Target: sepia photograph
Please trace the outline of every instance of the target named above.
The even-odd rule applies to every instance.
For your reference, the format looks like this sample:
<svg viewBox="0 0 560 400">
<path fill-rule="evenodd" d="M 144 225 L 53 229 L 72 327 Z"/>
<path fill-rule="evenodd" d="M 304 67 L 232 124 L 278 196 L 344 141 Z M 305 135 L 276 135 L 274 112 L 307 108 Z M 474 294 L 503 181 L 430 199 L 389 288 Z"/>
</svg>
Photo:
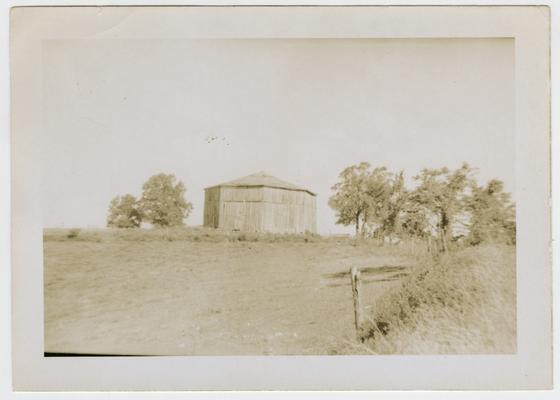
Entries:
<svg viewBox="0 0 560 400">
<path fill-rule="evenodd" d="M 90 40 L 52 40 L 43 45 L 45 126 L 41 152 L 48 167 L 43 177 L 45 354 L 150 355 L 277 355 L 514 353 L 516 349 L 516 237 L 514 167 L 514 42 L 510 39 L 374 39 Z"/>
<path fill-rule="evenodd" d="M 543 7 L 16 7 L 12 12 L 12 130 L 14 351 L 18 388 L 88 390 L 471 389 L 546 388 L 551 383 L 551 310 L 550 209 L 548 12 Z"/>
</svg>

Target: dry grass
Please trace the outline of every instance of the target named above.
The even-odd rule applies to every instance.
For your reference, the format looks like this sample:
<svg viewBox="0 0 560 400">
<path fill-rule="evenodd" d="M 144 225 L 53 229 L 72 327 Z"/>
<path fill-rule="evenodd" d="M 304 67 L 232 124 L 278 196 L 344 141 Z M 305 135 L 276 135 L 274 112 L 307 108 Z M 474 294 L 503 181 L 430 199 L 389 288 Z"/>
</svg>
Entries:
<svg viewBox="0 0 560 400">
<path fill-rule="evenodd" d="M 504 246 L 487 246 L 467 249 L 449 254 L 436 261 L 426 258 L 422 261 L 422 265 L 398 287 L 385 293 L 375 304 L 375 308 L 368 325 L 368 339 L 365 345 L 378 354 L 473 354 L 516 353 L 516 301 L 515 248 Z"/>
<path fill-rule="evenodd" d="M 397 246 L 378 247 L 374 242 L 315 235 L 281 235 L 228 232 L 202 228 L 185 227 L 159 230 L 51 229 L 44 231 L 45 287 L 45 342 L 47 351 L 134 354 L 189 354 L 193 355 L 262 354 L 437 354 L 513 353 L 516 349 L 515 280 L 515 248 L 506 246 L 472 248 L 454 252 L 438 260 L 429 257 L 421 243 L 402 243 Z M 354 265 L 362 269 L 363 306 L 371 316 L 368 340 L 364 343 L 356 342 L 349 271 Z"/>
<path fill-rule="evenodd" d="M 380 247 L 356 243 L 346 238 L 317 238 L 314 242 L 288 236 L 263 236 L 275 241 L 247 241 L 231 240 L 239 233 L 207 232 L 203 229 L 185 228 L 168 240 L 157 230 L 82 230 L 77 237 L 68 238 L 68 230 L 46 230 L 44 243 L 45 349 L 50 352 L 179 355 L 243 355 L 334 354 L 340 341 L 354 338 L 353 306 L 348 269 L 355 265 L 365 268 L 364 295 L 373 303 L 376 297 L 389 288 L 399 284 L 401 278 L 392 277 L 411 265 L 412 259 L 403 256 L 397 247 Z M 196 231 L 202 236 L 199 241 L 190 238 Z"/>
</svg>

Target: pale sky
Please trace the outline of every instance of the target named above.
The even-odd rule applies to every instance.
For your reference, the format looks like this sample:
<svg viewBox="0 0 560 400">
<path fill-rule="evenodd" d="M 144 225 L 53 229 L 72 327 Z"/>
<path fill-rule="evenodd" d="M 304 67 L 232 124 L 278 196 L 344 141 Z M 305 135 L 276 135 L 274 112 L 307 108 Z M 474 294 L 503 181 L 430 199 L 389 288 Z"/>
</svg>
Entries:
<svg viewBox="0 0 560 400">
<path fill-rule="evenodd" d="M 504 181 L 507 192 L 514 193 L 514 102 L 514 43 L 512 39 L 248 39 L 212 40 L 87 39 L 46 41 L 43 49 L 44 109 L 44 131 L 42 137 L 44 227 L 104 227 L 110 199 L 119 194 L 141 195 L 141 186 L 151 175 L 163 172 L 175 174 L 187 187 L 186 197 L 195 207 L 186 224 L 202 225 L 204 188 L 260 171 L 264 171 L 317 193 L 317 224 L 319 233 L 353 232 L 335 224 L 335 213 L 327 205 L 331 187 L 345 167 L 364 161 L 396 171 L 404 170 L 408 181 L 423 168 L 459 167 L 464 160 L 478 169 L 480 183 L 495 177 Z M 208 141 L 209 135 L 219 139 Z"/>
</svg>

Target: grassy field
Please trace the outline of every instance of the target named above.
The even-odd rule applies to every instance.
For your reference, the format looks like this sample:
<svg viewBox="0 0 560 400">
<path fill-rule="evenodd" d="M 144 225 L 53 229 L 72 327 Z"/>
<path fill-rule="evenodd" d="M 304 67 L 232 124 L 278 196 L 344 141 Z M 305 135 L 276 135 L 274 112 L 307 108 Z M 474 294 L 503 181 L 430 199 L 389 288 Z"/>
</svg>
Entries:
<svg viewBox="0 0 560 400">
<path fill-rule="evenodd" d="M 430 296 L 418 297 L 434 315 L 426 314 L 420 306 L 408 313 L 419 320 L 399 322 L 400 303 L 409 289 L 421 293 L 425 279 L 417 280 L 427 271 L 437 270 L 427 282 L 443 281 L 446 297 L 464 274 L 471 280 L 464 293 L 480 290 L 480 301 L 462 297 L 454 300 L 473 309 L 469 319 L 489 322 L 485 329 L 498 328 L 501 343 L 511 343 L 511 326 L 515 324 L 515 284 L 511 287 L 509 276 L 515 277 L 514 248 L 473 249 L 464 254 L 436 262 L 429 258 L 418 257 L 416 249 L 393 246 L 379 247 L 366 242 L 358 244 L 347 238 L 323 238 L 316 235 L 252 235 L 240 233 L 224 233 L 192 228 L 166 231 L 46 230 L 44 235 L 45 351 L 72 353 L 186 355 L 255 355 L 354 354 L 426 352 L 509 352 L 512 346 L 493 346 L 487 343 L 472 341 L 470 348 L 450 336 L 470 337 L 472 326 L 481 327 L 484 322 L 470 326 L 453 322 L 455 309 L 447 304 L 439 305 Z M 362 268 L 364 307 L 372 322 L 389 328 L 382 334 L 372 333 L 365 343 L 356 342 L 349 270 L 353 265 Z M 494 313 L 484 309 L 486 299 L 492 296 L 497 299 L 490 308 Z M 499 279 L 499 290 L 492 295 L 487 289 Z M 479 251 L 492 253 L 479 263 Z M 454 278 L 442 270 L 442 264 L 453 270 Z M 434 284 L 428 289 L 438 294 L 438 286 Z M 451 268 L 459 259 L 463 268 Z M 501 318 L 498 312 L 500 307 L 507 311 Z M 423 337 L 430 331 L 432 342 Z"/>
</svg>

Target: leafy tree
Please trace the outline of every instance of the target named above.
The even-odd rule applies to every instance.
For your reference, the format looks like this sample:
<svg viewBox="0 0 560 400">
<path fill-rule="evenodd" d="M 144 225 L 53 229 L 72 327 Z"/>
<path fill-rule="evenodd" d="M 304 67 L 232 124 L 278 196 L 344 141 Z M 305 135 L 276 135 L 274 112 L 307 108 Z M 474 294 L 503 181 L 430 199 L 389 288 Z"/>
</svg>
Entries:
<svg viewBox="0 0 560 400">
<path fill-rule="evenodd" d="M 403 172 L 392 174 L 384 167 L 372 168 L 369 163 L 363 162 L 344 169 L 339 176 L 339 182 L 332 187 L 334 193 L 329 200 L 329 204 L 336 212 L 338 224 L 355 226 L 356 236 L 371 232 L 380 239 L 398 237 L 416 237 L 428 240 L 428 247 L 432 248 L 432 238 L 441 251 L 447 251 L 451 240 L 466 239 L 466 243 L 474 245 L 484 242 L 501 242 L 515 244 L 515 207 L 508 194 L 503 192 L 503 182 L 494 179 L 480 188 L 473 177 L 473 169 L 466 163 L 456 170 L 446 168 L 422 170 L 415 178 L 418 184 L 414 190 L 410 191 L 405 188 Z"/>
<path fill-rule="evenodd" d="M 337 212 L 337 223 L 346 226 L 353 224 L 355 225 L 356 236 L 358 236 L 360 229 L 360 222 L 368 207 L 367 196 L 365 192 L 366 188 L 366 184 L 369 174 L 370 164 L 364 162 L 347 168 L 342 171 L 339 176 L 340 180 L 330 189 L 336 192 L 329 200 L 329 206 Z"/>
<path fill-rule="evenodd" d="M 107 226 L 117 228 L 136 228 L 140 226 L 142 221 L 142 217 L 136 198 L 130 194 L 115 197 L 110 203 L 109 208 L 109 212 L 107 220 Z"/>
<path fill-rule="evenodd" d="M 143 191 L 142 196 L 139 202 L 142 213 L 148 222 L 156 226 L 162 227 L 182 225 L 184 220 L 190 213 L 192 209 L 192 204 L 183 199 L 186 189 L 182 182 L 176 182 L 176 177 L 172 174 L 162 174 L 151 176 L 143 186 Z"/>
<path fill-rule="evenodd" d="M 425 209 L 419 204 L 407 198 L 407 200 L 404 205 L 401 217 L 400 230 L 400 234 L 423 239 L 431 235 L 430 223 Z"/>
<path fill-rule="evenodd" d="M 451 172 L 448 168 L 434 169 L 423 169 L 419 175 L 415 176 L 415 180 L 419 182 L 419 185 L 411 195 L 411 199 L 426 212 L 428 223 L 432 216 L 435 220 L 435 225 L 441 250 L 445 252 L 448 250 L 448 245 L 451 235 L 451 229 L 458 214 L 464 210 L 466 194 L 466 190 L 470 185 L 472 181 L 471 175 L 472 169 L 468 164 L 464 163 L 461 168 Z"/>
<path fill-rule="evenodd" d="M 404 185 L 404 172 L 401 172 L 391 177 L 388 183 L 388 196 L 386 196 L 385 201 L 379 211 L 380 223 L 379 232 L 383 237 L 387 236 L 391 238 L 394 235 L 400 233 L 401 229 L 403 213 L 407 199 L 407 191 Z"/>
<path fill-rule="evenodd" d="M 379 167 L 372 170 L 367 181 L 366 190 L 366 199 L 368 206 L 365 211 L 363 228 L 362 233 L 362 237 L 365 233 L 365 228 L 366 224 L 373 227 L 375 232 L 379 233 L 386 224 L 387 219 L 391 213 L 392 189 L 393 191 L 392 180 L 392 174 L 388 172 L 385 167 Z"/>
<path fill-rule="evenodd" d="M 357 165 L 351 166 L 343 170 L 339 176 L 340 180 L 331 188 L 335 193 L 329 200 L 329 204 L 337 213 L 337 223 L 347 226 L 354 224 L 357 237 L 360 233 L 360 225 L 362 228 L 362 235 L 365 231 L 365 222 L 378 222 L 381 216 L 381 210 L 385 203 L 389 193 L 388 178 L 388 173 L 386 168 L 382 167 L 371 170 L 371 165 L 365 161 Z"/>
<path fill-rule="evenodd" d="M 510 194 L 503 192 L 503 181 L 494 179 L 488 182 L 486 186 L 481 187 L 473 183 L 471 189 L 471 195 L 467 200 L 467 208 L 471 217 L 469 234 L 467 238 L 471 245 L 476 245 L 485 242 L 501 242 L 511 244 L 515 244 L 516 223 L 515 222 L 515 206 L 511 201 Z"/>
</svg>

